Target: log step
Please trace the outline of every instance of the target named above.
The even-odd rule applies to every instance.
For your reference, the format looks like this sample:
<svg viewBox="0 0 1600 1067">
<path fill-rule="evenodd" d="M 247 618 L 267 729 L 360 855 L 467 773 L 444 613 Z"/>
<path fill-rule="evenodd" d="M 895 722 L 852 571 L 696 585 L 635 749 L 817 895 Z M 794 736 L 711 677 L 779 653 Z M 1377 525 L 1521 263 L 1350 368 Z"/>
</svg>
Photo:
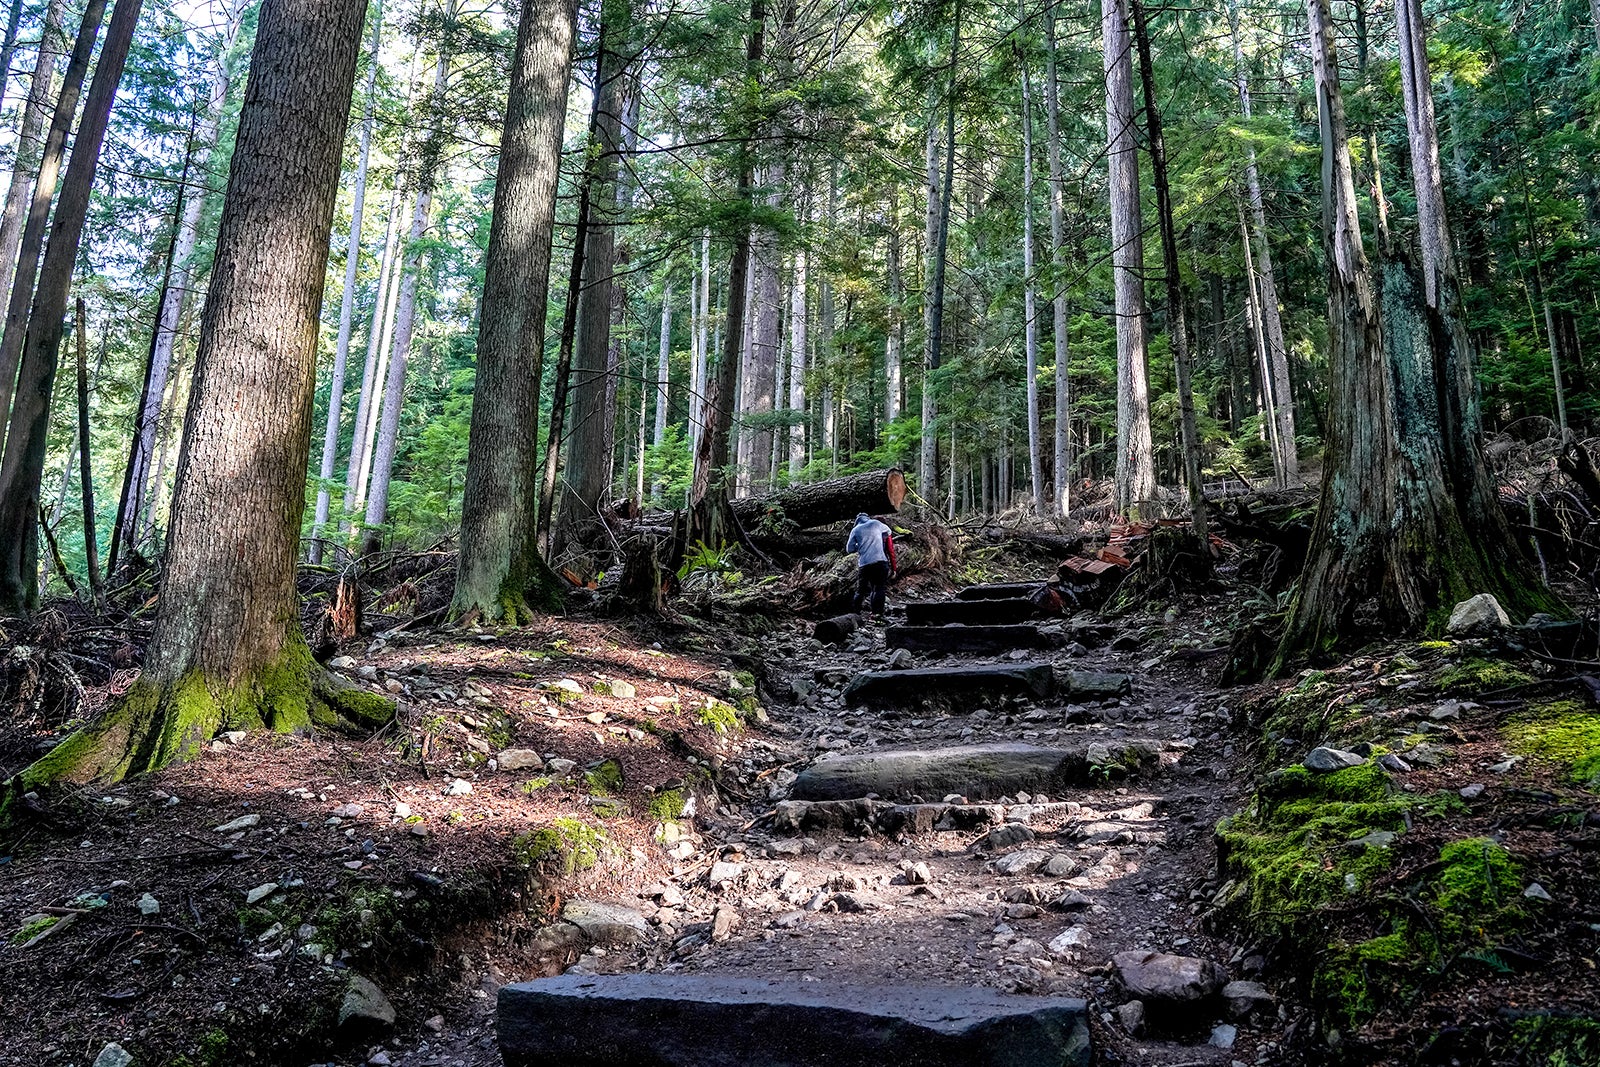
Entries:
<svg viewBox="0 0 1600 1067">
<path fill-rule="evenodd" d="M 956 746 L 935 749 L 876 751 L 826 756 L 801 771 L 789 794 L 795 801 L 832 801 L 858 799 L 873 794 L 886 800 L 937 799 L 956 793 L 972 801 L 992 800 L 1022 791 L 1059 797 L 1071 788 L 1095 784 L 1108 776 L 1148 771 L 1159 764 L 1160 742 L 1143 740 L 1112 744 L 1096 742 L 1073 746 L 1048 748 L 1014 743 Z"/>
<path fill-rule="evenodd" d="M 913 650 L 956 653 L 997 654 L 1021 648 L 1052 648 L 1062 643 L 1061 634 L 1043 634 L 1035 625 L 1017 624 L 1016 625 L 892 626 L 886 629 L 886 647 Z"/>
<path fill-rule="evenodd" d="M 922 625 L 937 626 L 951 624 L 978 625 L 1006 625 L 1024 622 L 1038 617 L 1038 609 L 1031 600 L 1024 598 L 942 601 L 914 601 L 906 603 L 906 620 L 909 625 Z"/>
<path fill-rule="evenodd" d="M 497 1000 L 497 1033 L 505 1067 L 557 1064 L 571 1067 L 867 1067 L 901 1064 L 941 1067 L 1089 1067 L 1091 1048 L 1085 1001 L 1073 998 L 1012 996 L 988 989 L 925 985 L 875 985 L 650 974 L 612 976 L 564 976 L 502 987 Z"/>
<path fill-rule="evenodd" d="M 1055 690 L 1054 673 L 1049 663 L 1020 663 L 999 665 L 975 665 L 907 670 L 867 672 L 857 675 L 845 688 L 843 696 L 848 705 L 916 706 L 928 701 L 955 698 L 971 699 L 992 696 L 1049 697 Z"/>
<path fill-rule="evenodd" d="M 968 586 L 956 592 L 956 599 L 966 601 L 975 600 L 1020 599 L 1031 598 L 1044 582 L 1028 582 L 1026 583 L 997 583 Z"/>
</svg>

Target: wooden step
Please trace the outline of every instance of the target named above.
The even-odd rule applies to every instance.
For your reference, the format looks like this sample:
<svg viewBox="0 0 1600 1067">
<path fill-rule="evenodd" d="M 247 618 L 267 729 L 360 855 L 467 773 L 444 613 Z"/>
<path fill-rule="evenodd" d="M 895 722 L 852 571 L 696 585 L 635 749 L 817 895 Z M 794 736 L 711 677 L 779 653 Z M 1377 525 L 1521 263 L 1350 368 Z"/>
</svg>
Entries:
<svg viewBox="0 0 1600 1067">
<path fill-rule="evenodd" d="M 598 976 L 570 975 L 505 986 L 498 992 L 496 1030 L 505 1067 L 874 1067 L 910 1064 L 927 1067 L 1088 1067 L 1092 1059 L 1086 1002 L 1077 998 L 1014 996 L 985 988 L 907 984 L 850 984 L 829 978 L 825 981 L 646 974 Z"/>
<path fill-rule="evenodd" d="M 845 702 L 851 706 L 868 705 L 898 707 L 913 707 L 932 702 L 982 703 L 985 697 L 1007 696 L 1041 698 L 1049 697 L 1055 690 L 1054 673 L 1049 663 L 1017 663 L 867 672 L 856 676 L 844 689 Z"/>
<path fill-rule="evenodd" d="M 1039 617 L 1038 609 L 1031 600 L 1024 598 L 938 601 L 912 601 L 905 604 L 907 625 L 940 626 L 950 624 L 977 625 L 1006 625 L 1024 622 Z"/>
<path fill-rule="evenodd" d="M 934 801 L 955 793 L 971 801 L 989 801 L 1023 791 L 1061 798 L 1071 789 L 1100 783 L 1108 778 L 1150 771 L 1159 765 L 1161 743 L 1150 739 L 1112 743 L 1096 742 L 1049 748 L 1013 743 L 956 746 L 914 750 L 879 750 L 824 756 L 801 771 L 789 794 L 794 801 L 851 801 L 871 795 L 890 801 Z"/>
<path fill-rule="evenodd" d="M 998 654 L 1017 649 L 1055 648 L 1064 642 L 1060 634 L 1043 634 L 1035 625 L 1017 624 L 1010 625 L 891 626 L 886 629 L 886 647 L 903 648 L 914 651 L 931 651 L 951 653 Z"/>
<path fill-rule="evenodd" d="M 1028 599 L 1045 583 L 1041 582 L 1029 582 L 1027 583 L 994 583 L 969 586 L 957 591 L 956 598 L 962 600 Z"/>
</svg>

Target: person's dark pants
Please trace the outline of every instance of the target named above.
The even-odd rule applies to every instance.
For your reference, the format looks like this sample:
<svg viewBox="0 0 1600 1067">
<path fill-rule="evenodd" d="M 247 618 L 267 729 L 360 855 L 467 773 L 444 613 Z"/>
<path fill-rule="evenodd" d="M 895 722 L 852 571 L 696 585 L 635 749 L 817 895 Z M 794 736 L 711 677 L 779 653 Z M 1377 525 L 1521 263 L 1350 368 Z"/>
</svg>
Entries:
<svg viewBox="0 0 1600 1067">
<path fill-rule="evenodd" d="M 886 560 L 861 566 L 858 573 L 858 590 L 855 602 L 855 606 L 858 611 L 869 601 L 873 613 L 881 615 L 885 612 L 885 602 L 889 578 L 889 565 Z"/>
</svg>

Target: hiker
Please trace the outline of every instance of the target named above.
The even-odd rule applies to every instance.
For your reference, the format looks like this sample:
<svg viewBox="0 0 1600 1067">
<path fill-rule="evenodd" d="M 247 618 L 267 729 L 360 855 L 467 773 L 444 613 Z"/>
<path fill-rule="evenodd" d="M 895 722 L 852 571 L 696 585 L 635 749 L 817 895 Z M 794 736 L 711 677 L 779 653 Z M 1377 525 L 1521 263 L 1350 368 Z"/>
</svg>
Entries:
<svg viewBox="0 0 1600 1067">
<path fill-rule="evenodd" d="M 844 550 L 858 554 L 858 587 L 852 610 L 862 611 L 864 603 L 870 602 L 871 610 L 880 616 L 884 614 L 888 582 L 898 573 L 892 531 L 887 525 L 862 512 L 857 516 Z"/>
</svg>

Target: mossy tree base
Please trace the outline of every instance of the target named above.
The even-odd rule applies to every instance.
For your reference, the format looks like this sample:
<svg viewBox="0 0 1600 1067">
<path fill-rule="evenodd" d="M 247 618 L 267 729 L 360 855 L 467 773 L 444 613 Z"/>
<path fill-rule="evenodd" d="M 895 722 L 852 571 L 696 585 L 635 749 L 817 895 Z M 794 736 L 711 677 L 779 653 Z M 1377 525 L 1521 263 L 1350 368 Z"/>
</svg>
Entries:
<svg viewBox="0 0 1600 1067">
<path fill-rule="evenodd" d="M 530 551 L 527 559 L 516 565 L 495 585 L 491 579 L 481 590 L 463 573 L 459 576 L 449 616 L 463 626 L 487 622 L 514 628 L 535 621 L 539 614 L 559 613 L 565 606 L 564 582 L 541 556 Z"/>
<path fill-rule="evenodd" d="M 77 731 L 12 779 L 9 790 L 14 793 L 60 783 L 114 782 L 191 758 L 222 730 L 272 731 L 278 733 L 305 733 L 320 728 L 368 734 L 391 722 L 396 708 L 390 700 L 340 680 L 316 663 L 303 641 L 296 641 L 278 662 L 232 684 L 223 684 L 193 669 L 171 682 L 142 677 L 106 715 L 91 725 Z"/>
</svg>

